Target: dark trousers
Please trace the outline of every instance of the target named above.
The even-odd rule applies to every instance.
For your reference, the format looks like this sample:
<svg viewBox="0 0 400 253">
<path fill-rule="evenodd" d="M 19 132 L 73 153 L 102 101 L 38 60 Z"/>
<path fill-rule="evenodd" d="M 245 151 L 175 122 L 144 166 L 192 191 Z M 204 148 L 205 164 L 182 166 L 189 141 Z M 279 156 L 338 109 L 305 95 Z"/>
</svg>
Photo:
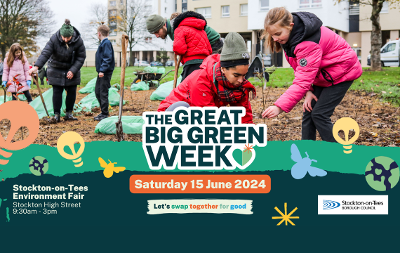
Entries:
<svg viewBox="0 0 400 253">
<path fill-rule="evenodd" d="M 44 78 L 40 78 L 41 83 L 40 84 L 40 85 L 44 85 Z"/>
<path fill-rule="evenodd" d="M 318 99 L 318 101 L 312 100 L 311 105 L 313 109 L 310 113 L 306 110 L 303 114 L 302 127 L 302 140 L 316 140 L 316 131 L 317 129 L 323 141 L 332 142 L 336 142 L 336 140 L 334 139 L 332 131 L 333 125 L 331 121 L 331 117 L 336 107 L 342 100 L 353 81 L 347 81 L 329 87 L 325 87 L 313 86 L 314 90 L 314 94 Z"/>
<path fill-rule="evenodd" d="M 109 115 L 108 106 L 109 108 L 109 98 L 108 100 L 109 93 L 109 89 L 111 86 L 110 82 L 111 80 L 112 74 L 104 74 L 104 76 L 100 78 L 101 77 L 97 77 L 97 79 L 95 89 L 95 94 L 98 101 L 100 105 L 101 111 L 103 115 Z"/>
<path fill-rule="evenodd" d="M 31 95 L 28 89 L 27 91 L 23 91 L 24 94 L 27 99 L 28 102 L 31 102 L 32 100 L 32 99 Z M 17 93 L 12 93 L 12 100 L 16 100 Z"/>
<path fill-rule="evenodd" d="M 66 92 L 66 111 L 72 113 L 76 98 L 77 85 L 69 86 L 59 86 L 53 85 L 53 103 L 54 113 L 56 113 L 60 114 L 61 109 L 62 105 L 62 95 L 64 88 Z"/>
<path fill-rule="evenodd" d="M 200 69 L 200 67 L 201 63 L 197 64 L 192 64 L 186 65 L 183 67 L 183 71 L 181 75 L 182 76 L 182 80 L 180 81 L 182 81 L 194 71 Z"/>
</svg>

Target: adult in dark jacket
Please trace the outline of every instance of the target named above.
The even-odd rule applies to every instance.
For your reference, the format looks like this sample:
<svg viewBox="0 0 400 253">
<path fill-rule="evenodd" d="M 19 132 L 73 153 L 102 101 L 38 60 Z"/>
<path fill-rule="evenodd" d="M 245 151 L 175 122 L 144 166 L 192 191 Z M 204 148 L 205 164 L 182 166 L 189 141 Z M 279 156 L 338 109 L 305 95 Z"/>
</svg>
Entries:
<svg viewBox="0 0 400 253">
<path fill-rule="evenodd" d="M 67 18 L 59 31 L 52 35 L 35 64 L 35 66 L 30 70 L 30 74 L 40 69 L 48 62 L 47 75 L 49 82 L 49 84 L 53 86 L 53 107 L 56 121 L 60 123 L 60 112 L 62 104 L 62 95 L 64 88 L 67 94 L 66 101 L 66 113 L 65 120 L 77 120 L 77 118 L 73 117 L 72 113 L 76 98 L 77 85 L 81 83 L 80 70 L 84 63 L 86 56 L 85 47 L 79 31 L 71 25 L 69 20 Z"/>
</svg>

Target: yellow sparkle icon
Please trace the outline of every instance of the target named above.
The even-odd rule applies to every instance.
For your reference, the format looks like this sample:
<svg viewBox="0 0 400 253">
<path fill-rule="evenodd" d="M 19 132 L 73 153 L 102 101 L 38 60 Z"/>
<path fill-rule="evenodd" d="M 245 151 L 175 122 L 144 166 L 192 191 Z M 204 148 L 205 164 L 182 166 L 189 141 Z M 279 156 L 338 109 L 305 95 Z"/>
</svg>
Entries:
<svg viewBox="0 0 400 253">
<path fill-rule="evenodd" d="M 284 203 L 285 214 L 284 214 L 276 207 L 275 206 L 275 210 L 282 215 L 280 216 L 273 216 L 272 219 L 283 219 L 276 225 L 279 226 L 280 226 L 283 221 L 285 221 L 286 227 L 288 222 L 292 225 L 295 226 L 295 224 L 290 220 L 293 219 L 299 219 L 299 216 L 290 216 L 298 209 L 297 207 L 294 209 L 288 214 L 287 213 L 287 203 Z"/>
</svg>

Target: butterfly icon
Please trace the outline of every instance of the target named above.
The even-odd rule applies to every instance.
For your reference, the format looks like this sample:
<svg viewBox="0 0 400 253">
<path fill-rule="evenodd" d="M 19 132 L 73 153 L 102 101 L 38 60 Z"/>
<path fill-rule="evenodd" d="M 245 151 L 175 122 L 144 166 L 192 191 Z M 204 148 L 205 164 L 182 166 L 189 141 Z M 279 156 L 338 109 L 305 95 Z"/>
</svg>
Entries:
<svg viewBox="0 0 400 253">
<path fill-rule="evenodd" d="M 108 159 L 109 163 L 107 164 L 100 156 L 98 159 L 101 167 L 105 168 L 104 169 L 103 173 L 106 178 L 111 178 L 114 172 L 118 173 L 125 170 L 127 168 L 123 167 L 114 167 L 115 164 L 117 164 L 117 162 L 113 163 L 109 160 Z"/>
<path fill-rule="evenodd" d="M 305 158 L 302 157 L 298 148 L 295 144 L 291 144 L 291 159 L 296 162 L 291 169 L 291 174 L 293 178 L 298 179 L 302 179 L 307 173 L 307 172 L 313 177 L 318 176 L 322 177 L 326 175 L 328 173 L 327 172 L 321 169 L 314 167 L 310 166 L 312 162 L 317 162 L 317 160 L 311 159 L 310 160 L 309 156 L 307 152 L 304 153 L 308 156 Z"/>
</svg>

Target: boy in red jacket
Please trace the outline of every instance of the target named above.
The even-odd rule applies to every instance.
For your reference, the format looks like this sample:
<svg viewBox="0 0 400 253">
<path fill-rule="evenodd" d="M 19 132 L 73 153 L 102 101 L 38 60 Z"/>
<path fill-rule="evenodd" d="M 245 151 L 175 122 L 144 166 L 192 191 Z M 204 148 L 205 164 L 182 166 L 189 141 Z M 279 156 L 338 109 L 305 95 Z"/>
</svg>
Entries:
<svg viewBox="0 0 400 253">
<path fill-rule="evenodd" d="M 212 106 L 217 107 L 228 106 L 243 106 L 246 110 L 246 114 L 242 119 L 242 123 L 253 123 L 252 111 L 250 101 L 250 91 L 255 98 L 256 93 L 255 88 L 245 77 L 248 71 L 249 65 L 249 55 L 243 38 L 237 33 L 229 33 L 226 37 L 222 50 L 221 55 L 215 54 L 207 57 L 201 65 L 200 70 L 196 70 L 174 89 L 166 99 L 161 102 L 158 111 L 171 111 L 171 108 L 176 108 L 178 105 L 186 107 L 185 102 L 189 106 L 196 106 L 201 107 Z"/>
<path fill-rule="evenodd" d="M 182 75 L 182 81 L 195 70 L 199 69 L 201 64 L 206 57 L 212 54 L 212 49 L 206 33 L 204 29 L 207 24 L 206 19 L 200 14 L 192 11 L 188 11 L 181 14 L 175 18 L 173 27 L 174 31 L 174 37 L 173 50 L 176 55 L 180 55 L 182 58 L 182 62 L 184 65 Z"/>
</svg>

